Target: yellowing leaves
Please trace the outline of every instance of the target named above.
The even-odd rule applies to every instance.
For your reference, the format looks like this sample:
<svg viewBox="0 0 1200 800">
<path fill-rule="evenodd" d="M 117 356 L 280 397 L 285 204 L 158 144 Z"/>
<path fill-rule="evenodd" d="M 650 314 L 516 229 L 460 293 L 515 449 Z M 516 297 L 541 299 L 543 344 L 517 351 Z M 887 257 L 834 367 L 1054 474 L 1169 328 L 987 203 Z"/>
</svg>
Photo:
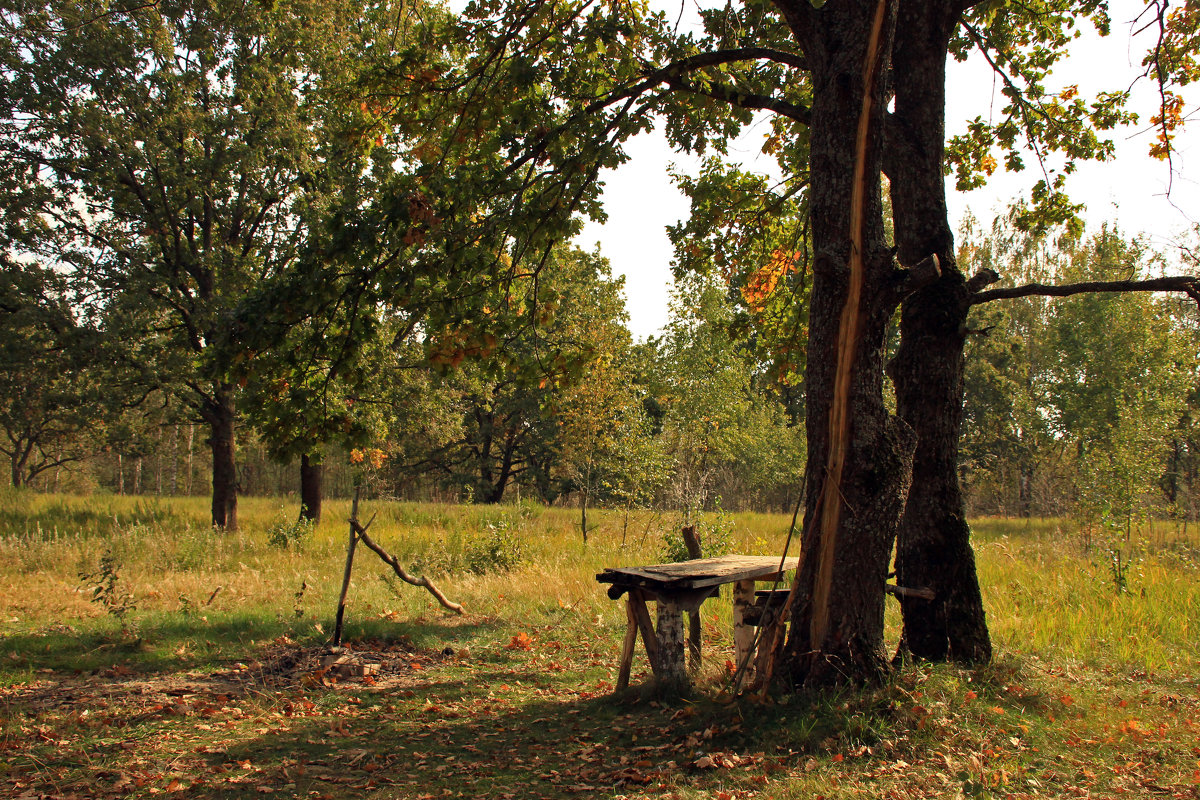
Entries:
<svg viewBox="0 0 1200 800">
<path fill-rule="evenodd" d="M 363 449 L 355 448 L 350 451 L 349 458 L 351 464 L 360 464 L 367 463 L 374 469 L 380 469 L 387 457 L 385 452 L 378 448 L 365 448 Z"/>
<path fill-rule="evenodd" d="M 1184 103 L 1182 96 L 1168 91 L 1164 93 L 1159 113 L 1151 117 L 1151 123 L 1158 127 L 1157 141 L 1150 147 L 1150 155 L 1160 160 L 1165 159 L 1169 156 L 1171 149 L 1171 142 L 1176 131 L 1184 122 L 1182 114 Z"/>
<path fill-rule="evenodd" d="M 772 251 L 767 263 L 749 275 L 741 291 L 744 302 L 755 312 L 761 312 L 787 273 L 795 269 L 802 257 L 802 253 L 795 251 L 786 251 L 777 249 Z"/>
</svg>

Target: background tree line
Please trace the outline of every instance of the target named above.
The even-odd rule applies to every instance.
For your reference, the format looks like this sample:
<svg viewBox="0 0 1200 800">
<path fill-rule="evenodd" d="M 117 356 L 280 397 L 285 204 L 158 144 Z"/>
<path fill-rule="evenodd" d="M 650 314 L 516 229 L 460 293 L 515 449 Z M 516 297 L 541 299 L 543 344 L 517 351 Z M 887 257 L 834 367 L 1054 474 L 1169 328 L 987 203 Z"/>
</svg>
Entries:
<svg viewBox="0 0 1200 800">
<path fill-rule="evenodd" d="M 519 497 L 581 506 L 786 509 L 795 501 L 804 444 L 796 425 L 804 403 L 779 390 L 778 364 L 760 361 L 757 337 L 745 335 L 746 291 L 724 279 L 683 279 L 677 287 L 671 323 L 661 336 L 635 344 L 626 330 L 620 283 L 599 255 L 566 248 L 545 275 L 558 313 L 509 342 L 504 363 L 479 353 L 453 364 L 441 341 L 413 332 L 402 342 L 370 351 L 360 368 L 372 379 L 339 401 L 369 421 L 369 435 L 334 444 L 327 458 L 327 491 L 341 497 L 353 492 L 352 446 L 377 447 L 387 456 L 371 488 L 389 496 L 493 503 Z M 1032 297 L 980 307 L 970 319 L 961 471 L 972 513 L 1005 516 L 1077 516 L 1127 525 L 1147 514 L 1194 521 L 1200 508 L 1197 483 L 1200 466 L 1200 335 L 1194 303 L 1177 297 L 1130 292 L 1059 299 Z M 63 307 L 51 303 L 53 285 L 37 285 L 38 300 L 9 283 L 5 298 L 2 442 L 13 482 L 43 489 L 148 494 L 198 494 L 210 480 L 202 429 L 161 390 L 128 399 L 129 387 L 96 370 L 100 330 L 82 330 Z M 996 269 L 1017 282 L 1145 279 L 1162 270 L 1164 259 L 1136 238 L 1105 228 L 1088 237 L 1031 237 L 1001 218 L 987 230 L 965 229 L 959 257 L 965 264 Z M 298 455 L 272 445 L 269 430 L 292 407 L 285 379 L 266 385 L 256 380 L 237 390 L 245 407 L 239 474 L 244 492 L 256 494 L 299 493 Z M 6 280 L 32 279 L 30 270 L 9 265 Z M 784 280 L 767 294 L 776 301 L 790 290 Z"/>
</svg>

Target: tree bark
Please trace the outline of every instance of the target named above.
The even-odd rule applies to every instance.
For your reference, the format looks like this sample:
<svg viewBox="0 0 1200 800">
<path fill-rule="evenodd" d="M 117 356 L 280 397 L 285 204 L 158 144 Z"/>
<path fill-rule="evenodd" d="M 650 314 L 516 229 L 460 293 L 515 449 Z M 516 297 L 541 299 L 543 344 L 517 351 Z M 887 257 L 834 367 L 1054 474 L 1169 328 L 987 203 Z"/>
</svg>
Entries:
<svg viewBox="0 0 1200 800">
<path fill-rule="evenodd" d="M 237 530 L 237 480 L 235 430 L 236 420 L 236 407 L 233 387 L 227 384 L 217 386 L 212 400 L 206 404 L 204 415 L 210 427 L 210 445 L 212 453 L 212 525 L 231 532 Z"/>
<path fill-rule="evenodd" d="M 320 460 L 315 460 L 306 453 L 301 456 L 300 471 L 300 519 L 309 521 L 315 524 L 320 522 L 322 509 L 323 489 L 323 465 Z"/>
<path fill-rule="evenodd" d="M 901 264 L 915 264 L 936 255 L 942 275 L 904 298 L 901 317 L 901 342 L 890 371 L 896 387 L 897 412 L 917 436 L 911 483 L 898 535 L 895 564 L 897 585 L 933 589 L 934 600 L 901 595 L 903 627 L 899 653 L 937 661 L 987 662 L 991 651 L 958 472 L 958 452 L 962 419 L 965 330 L 971 290 L 957 266 L 947 210 L 944 179 L 945 53 L 958 16 L 948 1 L 902 0 L 897 25 L 905 34 L 898 38 L 893 56 L 895 110 L 889 122 L 886 167 L 890 180 L 897 254 Z"/>
<path fill-rule="evenodd" d="M 806 380 L 807 397 L 808 473 L 802 562 L 793 589 L 791 630 L 777 676 L 798 685 L 869 681 L 880 678 L 889 668 L 883 640 L 884 592 L 889 557 L 904 500 L 912 448 L 911 434 L 886 411 L 882 391 L 885 332 L 899 299 L 894 290 L 898 277 L 885 243 L 880 192 L 881 130 L 887 92 L 883 84 L 894 23 L 889 7 L 873 0 L 847 0 L 815 8 L 806 2 L 793 2 L 784 10 L 811 67 L 813 91 L 810 174 L 811 219 L 815 253 Z M 866 68 L 872 49 L 879 55 L 872 68 Z"/>
</svg>

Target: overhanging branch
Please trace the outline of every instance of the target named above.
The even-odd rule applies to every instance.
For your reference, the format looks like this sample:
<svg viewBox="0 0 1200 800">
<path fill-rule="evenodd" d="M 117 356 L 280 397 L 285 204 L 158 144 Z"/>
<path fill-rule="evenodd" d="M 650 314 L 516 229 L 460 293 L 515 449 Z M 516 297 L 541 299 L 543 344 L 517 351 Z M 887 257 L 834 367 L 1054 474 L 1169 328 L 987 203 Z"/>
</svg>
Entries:
<svg viewBox="0 0 1200 800">
<path fill-rule="evenodd" d="M 507 172 L 511 173 L 525 165 L 538 159 L 545 153 L 551 142 L 580 120 L 618 103 L 626 102 L 625 114 L 634 100 L 654 88 L 665 84 L 669 88 L 700 93 L 693 87 L 672 86 L 673 83 L 680 83 L 682 76 L 709 67 L 746 61 L 770 61 L 802 70 L 806 69 L 806 60 L 799 55 L 762 47 L 746 47 L 712 51 L 689 56 L 657 69 L 647 72 L 642 81 L 617 89 L 591 102 L 544 136 L 528 151 L 509 166 Z M 743 95 L 756 98 L 771 105 L 745 106 L 775 111 L 807 125 L 811 115 L 810 109 L 800 105 L 760 95 Z M 718 97 L 727 102 L 732 102 L 729 98 Z M 744 94 L 730 89 L 740 96 Z"/>
<path fill-rule="evenodd" d="M 969 305 L 975 305 L 1000 300 L 1034 296 L 1065 297 L 1086 293 L 1142 292 L 1184 292 L 1200 305 L 1200 278 L 1193 276 L 1172 276 L 1152 279 L 1119 281 L 1092 281 L 1061 285 L 1052 285 L 1033 283 L 1020 286 L 978 292 L 970 298 Z"/>
<path fill-rule="evenodd" d="M 740 91 L 734 87 L 722 84 L 712 84 L 706 88 L 692 84 L 678 78 L 671 78 L 666 85 L 672 90 L 712 98 L 736 107 L 752 110 L 768 110 L 809 126 L 812 114 L 808 108 L 775 97 Z"/>
</svg>

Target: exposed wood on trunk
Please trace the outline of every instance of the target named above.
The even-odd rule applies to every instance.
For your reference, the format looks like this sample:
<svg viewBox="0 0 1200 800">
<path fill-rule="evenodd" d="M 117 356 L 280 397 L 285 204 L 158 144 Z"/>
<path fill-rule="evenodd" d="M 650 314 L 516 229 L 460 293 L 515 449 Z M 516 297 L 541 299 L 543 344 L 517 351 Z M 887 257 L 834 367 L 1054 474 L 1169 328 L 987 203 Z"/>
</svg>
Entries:
<svg viewBox="0 0 1200 800">
<path fill-rule="evenodd" d="M 837 363 L 834 381 L 834 392 L 829 415 L 829 436 L 828 457 L 819 507 L 820 544 L 812 602 L 810 640 L 817 649 L 821 648 L 829 632 L 831 592 L 842 508 L 841 487 L 851 431 L 851 387 L 861 328 L 861 305 L 865 271 L 864 254 L 864 222 L 867 194 L 874 182 L 868 179 L 867 150 L 872 132 L 870 125 L 883 60 L 880 51 L 888 0 L 878 0 L 871 27 L 862 74 L 864 88 L 855 145 L 855 169 L 851 195 L 849 285 L 840 320 L 836 351 Z"/>
</svg>

